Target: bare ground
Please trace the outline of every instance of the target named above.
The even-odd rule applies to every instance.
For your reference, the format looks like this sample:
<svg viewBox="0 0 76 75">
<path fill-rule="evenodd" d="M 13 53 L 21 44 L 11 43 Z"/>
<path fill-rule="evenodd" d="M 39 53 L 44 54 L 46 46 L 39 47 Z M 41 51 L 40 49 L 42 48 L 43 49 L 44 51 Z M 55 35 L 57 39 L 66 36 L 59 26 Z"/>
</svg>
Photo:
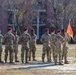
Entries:
<svg viewBox="0 0 76 75">
<path fill-rule="evenodd" d="M 17 69 L 18 66 L 18 68 L 21 66 L 26 66 L 30 64 L 26 64 L 22 65 L 21 62 L 19 63 L 12 65 L 14 64 L 0 64 L 0 75 L 76 75 L 76 69 L 74 70 L 69 70 L 65 71 L 57 69 L 52 68 L 54 69 L 46 69 L 46 66 L 45 69 L 39 69 L 41 68 L 35 69 L 36 68 L 32 69 L 33 68 L 25 69 Z M 76 56 L 76 54 L 75 45 L 69 45 L 69 50 L 68 57 L 73 59 L 71 60 L 70 63 L 71 64 L 70 66 L 71 68 L 72 64 L 76 64 L 76 60 L 74 60 L 74 59 Z M 38 45 L 37 47 L 36 58 L 38 61 L 41 61 L 41 57 L 42 51 L 41 53 L 42 45 Z M 18 55 L 19 59 L 18 57 L 19 61 L 21 59 L 20 56 L 21 55 L 20 50 L 21 46 L 19 46 L 19 51 Z M 4 52 L 3 50 L 3 54 L 2 57 L 4 61 Z M 36 64 L 32 64 L 32 65 L 36 65 L 39 63 L 34 63 Z M 60 69 L 63 68 L 62 66 Z M 16 69 L 14 69 L 12 68 L 16 68 Z M 4 45 L 3 48 L 4 50 Z M 65 66 L 67 66 L 66 64 Z M 9 62 L 9 61 L 8 60 L 8 62 Z M 68 66 L 68 68 L 69 68 L 69 67 Z"/>
</svg>

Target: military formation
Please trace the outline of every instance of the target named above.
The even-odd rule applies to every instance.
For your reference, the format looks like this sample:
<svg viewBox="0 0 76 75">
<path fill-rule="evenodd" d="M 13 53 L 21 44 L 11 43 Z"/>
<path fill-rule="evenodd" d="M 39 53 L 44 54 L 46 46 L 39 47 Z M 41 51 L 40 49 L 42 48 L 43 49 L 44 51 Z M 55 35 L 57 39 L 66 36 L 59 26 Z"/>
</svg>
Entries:
<svg viewBox="0 0 76 75">
<path fill-rule="evenodd" d="M 19 36 L 17 35 L 17 31 L 15 30 L 12 34 L 12 29 L 10 28 L 8 28 L 7 32 L 4 36 L 1 34 L 1 30 L 0 33 L 0 63 L 8 63 L 7 62 L 8 56 L 9 54 L 9 60 L 10 63 L 19 62 L 20 62 L 18 59 L 18 51 L 19 53 L 18 48 L 19 42 L 21 45 L 21 62 L 24 63 L 28 63 L 28 61 L 37 61 L 35 57 L 36 57 L 36 45 L 37 45 L 36 43 L 37 39 L 37 35 L 35 33 L 34 28 L 33 30 L 32 28 L 30 33 L 28 33 L 28 29 L 26 28 L 25 28 L 23 33 Z M 43 45 L 42 52 L 42 61 L 44 64 L 45 60 L 45 56 L 47 56 L 47 62 L 52 63 L 50 62 L 54 61 L 55 65 L 60 64 L 58 65 L 69 64 L 68 60 L 67 59 L 67 55 L 69 47 L 68 49 L 68 43 L 71 39 L 71 37 L 67 34 L 66 30 L 61 30 L 63 31 L 59 30 L 55 31 L 55 29 L 52 29 L 51 32 L 51 34 L 48 28 L 45 28 L 45 31 L 43 35 L 42 35 L 40 40 Z M 3 42 L 5 45 L 5 51 L 4 49 L 5 53 L 5 57 L 4 59 L 5 61 L 3 62 L 2 59 L 2 50 L 3 52 L 2 46 Z M 74 38 L 74 41 L 76 41 L 76 35 Z M 53 56 L 53 60 L 52 58 Z M 15 58 L 15 62 L 14 60 Z M 63 61 L 64 59 L 64 63 Z"/>
</svg>

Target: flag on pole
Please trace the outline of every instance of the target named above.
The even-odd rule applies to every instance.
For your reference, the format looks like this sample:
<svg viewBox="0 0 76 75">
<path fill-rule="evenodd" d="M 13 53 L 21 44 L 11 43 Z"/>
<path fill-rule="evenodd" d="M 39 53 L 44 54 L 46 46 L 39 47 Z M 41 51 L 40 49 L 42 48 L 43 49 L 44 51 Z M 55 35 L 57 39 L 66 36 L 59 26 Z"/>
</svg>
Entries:
<svg viewBox="0 0 76 75">
<path fill-rule="evenodd" d="M 71 37 L 73 38 L 73 32 L 70 22 L 69 23 L 67 29 L 67 34 Z"/>
</svg>

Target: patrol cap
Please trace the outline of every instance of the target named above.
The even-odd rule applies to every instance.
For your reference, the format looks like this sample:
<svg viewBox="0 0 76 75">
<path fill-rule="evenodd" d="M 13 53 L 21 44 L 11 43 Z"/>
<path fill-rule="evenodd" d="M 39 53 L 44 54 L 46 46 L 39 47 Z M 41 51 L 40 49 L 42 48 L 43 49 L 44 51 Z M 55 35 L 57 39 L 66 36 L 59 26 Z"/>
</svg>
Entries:
<svg viewBox="0 0 76 75">
<path fill-rule="evenodd" d="M 57 33 L 60 33 L 61 31 L 62 30 L 57 30 Z"/>
<path fill-rule="evenodd" d="M 49 29 L 47 28 L 45 28 L 45 32 L 49 31 Z"/>
<path fill-rule="evenodd" d="M 9 28 L 6 30 L 9 31 L 13 29 Z"/>
<path fill-rule="evenodd" d="M 24 28 L 24 31 L 29 30 L 26 28 Z"/>
</svg>

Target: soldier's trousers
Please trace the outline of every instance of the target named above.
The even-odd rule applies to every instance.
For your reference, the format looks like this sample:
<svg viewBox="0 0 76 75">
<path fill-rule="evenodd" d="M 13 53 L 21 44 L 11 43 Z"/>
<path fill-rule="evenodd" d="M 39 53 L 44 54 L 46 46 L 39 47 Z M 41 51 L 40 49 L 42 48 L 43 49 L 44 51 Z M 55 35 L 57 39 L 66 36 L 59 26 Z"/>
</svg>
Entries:
<svg viewBox="0 0 76 75">
<path fill-rule="evenodd" d="M 15 57 L 15 61 L 17 61 L 18 57 L 18 44 L 14 44 L 14 51 Z"/>
<path fill-rule="evenodd" d="M 67 60 L 67 59 L 68 47 L 64 46 L 63 49 L 63 55 L 64 61 L 66 64 Z"/>
<path fill-rule="evenodd" d="M 47 55 L 47 61 L 50 62 L 51 61 L 50 58 L 51 60 L 50 53 L 50 47 L 45 47 L 44 45 L 42 53 L 42 62 L 44 62 L 45 56 L 46 53 Z"/>
<path fill-rule="evenodd" d="M 35 56 L 36 50 L 36 46 L 30 46 L 29 55 L 29 60 L 31 60 L 31 54 L 34 61 L 35 60 Z"/>
<path fill-rule="evenodd" d="M 2 61 L 1 56 L 2 58 L 2 46 L 0 46 L 0 61 Z"/>
<path fill-rule="evenodd" d="M 54 62 L 57 63 L 57 59 L 59 55 L 59 63 L 62 63 L 62 50 L 60 49 L 56 49 L 54 52 Z"/>
<path fill-rule="evenodd" d="M 5 45 L 5 62 L 7 62 L 8 52 L 9 54 L 10 63 L 13 62 L 13 45 Z"/>
<path fill-rule="evenodd" d="M 25 63 L 27 63 L 28 59 L 28 53 L 29 49 L 26 45 L 22 45 L 21 52 L 21 60 L 23 64 L 24 62 L 24 54 L 25 56 Z"/>
<path fill-rule="evenodd" d="M 53 45 L 55 44 L 51 45 L 51 52 L 53 55 L 53 62 L 54 60 L 54 55 L 55 45 Z"/>
</svg>

